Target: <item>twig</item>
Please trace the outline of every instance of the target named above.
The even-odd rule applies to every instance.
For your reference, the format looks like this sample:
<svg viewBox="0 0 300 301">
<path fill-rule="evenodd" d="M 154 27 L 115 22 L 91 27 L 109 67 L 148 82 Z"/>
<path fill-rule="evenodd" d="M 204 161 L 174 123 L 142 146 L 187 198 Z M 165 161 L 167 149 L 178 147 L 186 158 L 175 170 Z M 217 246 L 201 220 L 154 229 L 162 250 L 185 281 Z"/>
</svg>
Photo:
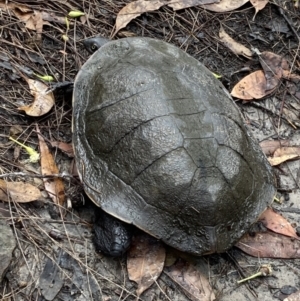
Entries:
<svg viewBox="0 0 300 301">
<path fill-rule="evenodd" d="M 15 173 L 10 173 L 2 174 L 1 173 L 0 178 L 13 177 L 25 177 L 42 178 L 74 178 L 73 176 L 67 173 L 54 174 L 48 175 L 35 174 L 22 172 L 13 172 Z"/>
</svg>

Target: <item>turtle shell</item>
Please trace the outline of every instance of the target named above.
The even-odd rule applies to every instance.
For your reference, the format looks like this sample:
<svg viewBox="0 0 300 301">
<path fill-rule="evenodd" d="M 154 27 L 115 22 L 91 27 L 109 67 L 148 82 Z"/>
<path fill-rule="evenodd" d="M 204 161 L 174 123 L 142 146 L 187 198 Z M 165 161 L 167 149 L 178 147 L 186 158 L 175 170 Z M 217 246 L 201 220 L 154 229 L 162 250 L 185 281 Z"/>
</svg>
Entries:
<svg viewBox="0 0 300 301">
<path fill-rule="evenodd" d="M 91 56 L 78 73 L 74 84 L 73 103 L 73 140 L 78 170 L 86 192 L 93 201 L 105 211 L 121 220 L 134 225 L 171 246 L 183 251 L 198 255 L 224 251 L 231 247 L 256 220 L 259 215 L 272 200 L 275 192 L 271 168 L 260 148 L 247 129 L 238 108 L 219 81 L 198 61 L 180 49 L 165 42 L 148 38 L 135 37 L 117 40 L 107 43 Z"/>
</svg>

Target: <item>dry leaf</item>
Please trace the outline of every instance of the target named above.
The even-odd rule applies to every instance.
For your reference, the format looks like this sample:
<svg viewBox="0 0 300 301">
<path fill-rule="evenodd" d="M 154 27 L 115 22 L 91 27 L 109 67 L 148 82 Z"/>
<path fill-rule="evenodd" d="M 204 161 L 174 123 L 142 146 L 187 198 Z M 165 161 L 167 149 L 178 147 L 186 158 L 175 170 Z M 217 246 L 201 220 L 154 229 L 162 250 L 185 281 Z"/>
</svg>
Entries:
<svg viewBox="0 0 300 301">
<path fill-rule="evenodd" d="M 294 159 L 299 158 L 300 154 L 300 147 L 295 147 L 297 146 L 291 147 L 285 146 L 287 147 L 278 148 L 274 153 L 273 157 L 271 159 L 269 156 L 268 160 L 271 165 L 274 166 L 278 165 L 286 161 Z"/>
<path fill-rule="evenodd" d="M 249 234 L 245 234 L 239 241 L 235 246 L 239 248 L 248 254 L 255 257 L 264 258 L 300 258 L 300 241 L 292 238 L 269 231 L 265 232 L 256 233 L 255 236 L 250 236 Z"/>
<path fill-rule="evenodd" d="M 37 35 L 36 37 L 37 41 L 40 41 L 42 37 L 43 27 L 44 23 L 43 19 L 42 14 L 40 11 L 34 10 L 32 15 L 31 16 L 27 21 L 25 25 L 28 28 L 36 31 Z"/>
<path fill-rule="evenodd" d="M 129 22 L 139 16 L 143 13 L 158 10 L 161 6 L 167 5 L 175 10 L 177 10 L 202 4 L 213 3 L 218 2 L 218 0 L 175 0 L 171 1 L 165 0 L 150 0 L 152 1 L 144 0 L 138 0 L 129 3 L 124 7 L 120 11 L 117 16 L 116 23 L 116 28 L 113 36 L 121 29 L 125 27 Z"/>
<path fill-rule="evenodd" d="M 43 26 L 48 24 L 47 20 L 48 21 L 63 24 L 65 24 L 65 17 L 60 17 L 52 13 L 41 11 L 34 10 L 29 6 L 24 5 L 19 3 L 15 3 L 7 1 L 0 1 L 0 10 L 6 11 L 8 10 L 14 13 L 14 14 L 20 21 L 24 22 L 26 27 L 37 32 L 37 39 L 40 40 Z"/>
<path fill-rule="evenodd" d="M 284 146 L 289 146 L 290 141 L 288 140 L 265 140 L 259 143 L 259 144 L 263 151 L 265 155 L 270 156 L 271 154 L 272 156 L 276 149 L 277 149 Z"/>
<path fill-rule="evenodd" d="M 26 112 L 27 115 L 37 117 L 37 116 L 41 116 L 49 112 L 54 105 L 55 101 L 54 100 L 54 96 L 52 92 L 48 93 L 47 94 L 48 87 L 47 85 L 39 81 L 30 79 L 29 78 L 25 78 L 30 88 L 30 92 L 34 97 L 34 101 L 30 105 L 26 106 L 19 107 L 18 109 Z"/>
<path fill-rule="evenodd" d="M 277 213 L 271 208 L 267 208 L 259 217 L 258 221 L 262 222 L 264 226 L 270 230 L 271 230 L 276 233 L 288 236 L 293 237 L 296 239 L 300 240 L 300 239 L 297 235 L 295 230 L 292 226 L 284 217 Z"/>
<path fill-rule="evenodd" d="M 270 90 L 276 88 L 278 85 L 283 75 L 283 70 L 288 70 L 289 68 L 288 62 L 285 59 L 278 55 L 271 52 L 266 51 L 260 54 L 259 58 L 260 62 L 264 71 L 265 76 L 266 80 L 266 90 Z"/>
<path fill-rule="evenodd" d="M 300 80 L 300 75 L 290 73 L 290 71 L 288 70 L 283 70 L 283 74 L 282 77 L 287 80 L 286 85 L 289 94 L 292 95 L 299 100 L 300 100 L 300 84 L 299 86 Z M 299 125 L 298 117 L 299 113 L 299 108 L 296 108 L 295 111 L 297 113 L 297 117 L 296 119 L 290 118 L 289 122 L 291 120 Z"/>
<path fill-rule="evenodd" d="M 300 75 L 295 74 L 291 74 L 289 70 L 283 70 L 283 72 L 282 77 L 286 79 L 294 81 L 294 82 L 299 83 L 300 79 Z"/>
<path fill-rule="evenodd" d="M 231 95 L 237 98 L 239 98 L 245 100 L 259 99 L 273 92 L 276 89 L 266 91 L 266 79 L 263 71 L 262 70 L 258 70 L 248 75 L 238 82 L 234 87 L 231 92 Z"/>
<path fill-rule="evenodd" d="M 60 149 L 60 150 L 66 154 L 71 158 L 75 157 L 74 156 L 73 144 L 71 143 L 67 143 L 59 141 L 51 141 L 51 145 L 52 147 L 56 147 Z"/>
<path fill-rule="evenodd" d="M 43 175 L 51 175 L 60 173 L 57 167 L 52 154 L 51 154 L 47 145 L 44 139 L 40 134 L 39 128 L 37 126 L 37 131 L 39 139 L 39 143 L 41 162 L 41 171 Z M 45 189 L 55 204 L 63 205 L 64 201 L 65 201 L 64 184 L 61 178 L 43 178 Z"/>
<path fill-rule="evenodd" d="M 270 0 L 250 0 L 251 3 L 255 9 L 255 15 L 254 13 L 253 22 L 255 18 L 255 17 L 258 12 L 264 8 L 269 1 Z"/>
<path fill-rule="evenodd" d="M 196 6 L 201 5 L 211 4 L 219 2 L 219 0 L 180 0 L 175 1 L 170 1 L 172 2 L 166 5 L 174 9 L 174 11 L 182 9 Z"/>
<path fill-rule="evenodd" d="M 284 107 L 282 110 L 283 116 L 290 122 L 288 123 L 298 122 L 299 118 L 298 119 L 299 112 L 298 110 L 294 110 L 290 108 L 288 109 Z"/>
<path fill-rule="evenodd" d="M 129 279 L 136 282 L 138 286 L 136 293 L 138 297 L 155 282 L 160 275 L 162 271 L 164 265 L 165 257 L 165 249 L 161 242 L 150 236 L 144 233 L 135 237 L 135 238 L 131 245 L 127 258 L 127 267 Z"/>
<path fill-rule="evenodd" d="M 281 157 L 268 158 L 268 160 L 271 166 L 276 166 L 286 161 L 295 159 L 299 157 L 298 155 L 294 154 L 289 154 L 285 155 Z"/>
<path fill-rule="evenodd" d="M 215 296 L 213 291 L 207 279 L 200 271 L 196 266 L 188 262 L 182 261 L 184 260 L 180 260 L 170 267 L 166 268 L 166 274 L 181 287 L 189 298 L 194 301 L 211 301 L 215 300 Z"/>
<path fill-rule="evenodd" d="M 219 36 L 222 43 L 227 47 L 234 53 L 238 55 L 242 55 L 247 58 L 251 58 L 252 54 L 251 50 L 246 47 L 243 45 L 237 42 L 227 34 L 223 28 L 221 28 L 219 32 Z"/>
<path fill-rule="evenodd" d="M 0 179 L 0 199 L 3 201 L 7 202 L 11 201 L 19 203 L 24 203 L 31 202 L 35 200 L 42 198 L 40 190 L 36 187 L 28 183 L 20 182 L 8 182 Z"/>
<path fill-rule="evenodd" d="M 223 0 L 218 3 L 211 4 L 200 6 L 203 8 L 210 11 L 219 12 L 227 12 L 232 11 L 240 7 L 249 1 L 250 0 Z"/>
<path fill-rule="evenodd" d="M 139 16 L 143 13 L 156 10 L 163 6 L 164 5 L 169 1 L 165 0 L 156 0 L 148 1 L 142 0 L 138 0 L 129 3 L 124 7 L 121 9 L 117 16 L 115 25 L 116 27 L 113 36 L 121 29 L 125 27 L 129 22 Z"/>
<path fill-rule="evenodd" d="M 18 4 L 10 2 L 4 1 L 0 1 L 0 8 L 5 11 L 9 10 L 13 12 L 14 12 L 15 16 L 19 18 L 19 20 L 20 20 L 26 23 L 27 21 L 33 13 L 33 9 L 28 6 L 22 4 Z"/>
<path fill-rule="evenodd" d="M 1 3 L 0 1 L 0 8 L 6 10 L 8 9 L 13 12 L 16 17 L 21 21 L 25 23 L 25 27 L 31 30 L 33 30 L 37 32 L 37 40 L 41 40 L 41 36 L 44 23 L 41 11 L 33 10 L 29 7 L 25 5 L 12 3 Z"/>
<path fill-rule="evenodd" d="M 15 137 L 19 135 L 23 132 L 23 128 L 19 125 L 12 125 L 10 128 L 9 132 L 9 136 L 11 136 Z"/>
</svg>

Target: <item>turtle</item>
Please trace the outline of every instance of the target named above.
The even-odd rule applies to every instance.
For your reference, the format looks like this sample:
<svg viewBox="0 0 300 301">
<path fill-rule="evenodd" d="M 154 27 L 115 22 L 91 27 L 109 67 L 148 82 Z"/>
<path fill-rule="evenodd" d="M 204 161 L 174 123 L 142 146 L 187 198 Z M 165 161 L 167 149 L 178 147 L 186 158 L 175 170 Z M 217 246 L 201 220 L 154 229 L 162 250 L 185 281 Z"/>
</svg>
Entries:
<svg viewBox="0 0 300 301">
<path fill-rule="evenodd" d="M 98 48 L 85 63 L 76 76 L 73 95 L 73 142 L 78 172 L 86 194 L 99 208 L 94 227 L 96 249 L 112 256 L 120 256 L 127 250 L 132 234 L 132 227 L 136 227 L 174 248 L 197 256 L 224 252 L 234 245 L 256 220 L 262 211 L 272 202 L 275 192 L 275 184 L 271 167 L 257 142 L 248 128 L 238 107 L 224 87 L 204 65 L 178 47 L 157 39 L 142 37 L 130 37 L 102 43 L 100 49 L 94 39 L 86 45 L 94 45 L 92 51 Z"/>
</svg>

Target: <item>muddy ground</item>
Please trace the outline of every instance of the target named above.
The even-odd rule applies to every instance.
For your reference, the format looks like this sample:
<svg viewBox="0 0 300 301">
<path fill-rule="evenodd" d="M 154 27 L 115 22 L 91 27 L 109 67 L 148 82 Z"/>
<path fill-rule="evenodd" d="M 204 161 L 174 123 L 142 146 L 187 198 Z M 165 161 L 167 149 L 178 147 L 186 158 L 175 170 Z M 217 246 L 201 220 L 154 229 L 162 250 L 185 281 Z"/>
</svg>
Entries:
<svg viewBox="0 0 300 301">
<path fill-rule="evenodd" d="M 8 235 L 1 237 L 5 251 L 13 255 L 7 259 L 8 267 L 3 271 L 0 294 L 2 300 L 134 300 L 136 285 L 128 279 L 126 268 L 126 256 L 116 259 L 95 253 L 92 241 L 93 205 L 83 196 L 80 183 L 73 167 L 75 160 L 59 149 L 51 148 L 60 172 L 73 175 L 64 179 L 66 198 L 73 206 L 62 219 L 51 199 L 44 191 L 42 178 L 17 175 L 18 172 L 40 174 L 40 163 L 25 163 L 29 156 L 7 138 L 14 133 L 18 140 L 38 150 L 37 125 L 47 142 L 60 141 L 71 143 L 71 119 L 72 109 L 70 89 L 55 89 L 55 107 L 47 114 L 37 117 L 29 117 L 17 108 L 32 102 L 28 86 L 22 75 L 27 69 L 41 75 L 54 75 L 56 82 L 73 81 L 78 71 L 89 55 L 82 45 L 83 39 L 99 34 L 108 38 L 112 35 L 117 14 L 129 1 L 23 1 L 10 2 L 16 6 L 4 8 L 2 0 L 0 20 L 0 171 L 6 181 L 22 181 L 33 184 L 43 192 L 43 197 L 34 202 L 24 204 L 0 203 L 3 226 L 1 232 Z M 271 2 L 253 18 L 254 10 L 249 2 L 234 11 L 223 13 L 210 12 L 200 7 L 193 7 L 175 12 L 166 6 L 156 11 L 145 13 L 131 22 L 114 37 L 115 39 L 127 36 L 145 36 L 160 39 L 178 46 L 201 62 L 211 71 L 222 76 L 220 80 L 229 91 L 242 78 L 253 71 L 261 69 L 257 55 L 250 59 L 235 54 L 219 41 L 218 33 L 222 26 L 235 40 L 250 48 L 272 52 L 282 56 L 289 62 L 293 73 L 300 75 L 299 43 L 300 29 L 300 10 L 294 7 L 294 1 L 280 1 L 280 7 Z M 276 259 L 254 258 L 234 247 L 225 254 L 217 254 L 200 258 L 188 258 L 208 279 L 217 299 L 222 301 L 283 300 L 287 295 L 281 293 L 300 289 L 300 259 Z M 271 95 L 255 102 L 237 102 L 248 124 L 258 141 L 283 139 L 290 141 L 290 145 L 299 146 L 299 99 L 290 93 L 284 80 Z M 283 203 L 274 205 L 295 227 L 299 225 L 300 217 L 299 160 L 293 160 L 273 168 L 277 178 L 278 197 L 285 196 Z M 158 280 L 141 296 L 140 300 L 189 300 L 184 291 L 163 272 Z M 273 271 L 271 276 L 254 280 L 239 286 L 236 281 L 257 271 L 261 264 L 271 263 Z M 29 23 L 17 13 L 28 14 L 43 11 L 52 16 L 42 27 L 36 25 L 42 21 L 33 17 L 34 31 L 24 25 Z M 86 12 L 86 17 L 71 21 L 68 32 L 65 25 L 61 22 L 71 9 Z M 290 123 L 284 114 L 293 110 L 294 118 Z M 53 229 L 59 231 L 59 236 L 50 233 Z M 69 37 L 66 43 L 62 38 L 63 33 Z"/>
</svg>

